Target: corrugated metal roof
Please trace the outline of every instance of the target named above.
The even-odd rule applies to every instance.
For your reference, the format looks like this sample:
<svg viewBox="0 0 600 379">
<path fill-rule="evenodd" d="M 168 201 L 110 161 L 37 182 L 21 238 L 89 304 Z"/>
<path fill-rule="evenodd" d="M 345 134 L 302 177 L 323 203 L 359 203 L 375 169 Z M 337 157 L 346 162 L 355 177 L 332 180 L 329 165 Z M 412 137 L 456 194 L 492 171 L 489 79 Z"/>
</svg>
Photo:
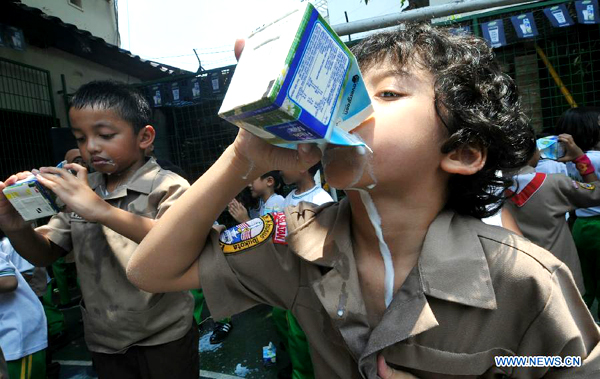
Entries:
<svg viewBox="0 0 600 379">
<path fill-rule="evenodd" d="M 175 74 L 187 74 L 191 72 L 153 61 L 146 60 L 128 51 L 111 44 L 85 30 L 81 30 L 77 26 L 63 22 L 60 18 L 46 14 L 40 9 L 27 6 L 18 0 L 1 0 L 0 5 L 0 23 L 22 29 L 29 44 L 39 47 L 53 47 L 118 71 L 138 78 L 144 81 L 160 79 Z"/>
</svg>

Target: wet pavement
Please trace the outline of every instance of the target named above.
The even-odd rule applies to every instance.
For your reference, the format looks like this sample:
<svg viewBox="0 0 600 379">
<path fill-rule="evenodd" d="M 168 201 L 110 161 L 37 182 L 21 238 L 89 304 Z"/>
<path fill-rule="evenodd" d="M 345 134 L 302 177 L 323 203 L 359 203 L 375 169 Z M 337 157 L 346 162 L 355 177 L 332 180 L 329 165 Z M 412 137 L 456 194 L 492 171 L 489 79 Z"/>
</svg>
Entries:
<svg viewBox="0 0 600 379">
<path fill-rule="evenodd" d="M 262 360 L 262 347 L 272 342 L 276 347 L 280 344 L 273 324 L 271 320 L 271 307 L 265 306 L 258 306 L 231 318 L 233 327 L 228 337 L 220 344 L 211 345 L 209 340 L 214 324 L 205 306 L 202 323 L 199 328 L 200 334 L 199 348 L 200 362 L 200 378 L 225 379 L 239 378 L 258 379 L 276 379 L 278 370 L 289 362 L 279 351 L 277 365 L 265 367 Z M 83 337 L 83 328 L 79 307 L 63 310 L 67 323 L 67 333 L 64 345 L 53 353 L 52 359 L 61 365 L 59 379 L 65 379 L 97 378 L 92 366 L 91 355 L 87 349 Z"/>
</svg>

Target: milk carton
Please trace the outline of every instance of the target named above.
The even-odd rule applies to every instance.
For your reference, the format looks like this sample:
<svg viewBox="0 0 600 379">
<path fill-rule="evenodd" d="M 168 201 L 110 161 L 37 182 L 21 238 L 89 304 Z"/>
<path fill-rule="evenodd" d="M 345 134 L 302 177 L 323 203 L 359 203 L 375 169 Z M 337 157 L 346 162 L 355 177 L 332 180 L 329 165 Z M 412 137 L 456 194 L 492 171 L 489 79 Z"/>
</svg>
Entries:
<svg viewBox="0 0 600 379">
<path fill-rule="evenodd" d="M 2 192 L 25 221 L 29 221 L 48 216 L 58 213 L 59 209 L 55 202 L 52 192 L 44 188 L 37 180 L 35 176 L 31 175 L 25 179 L 18 181 L 14 184 L 5 188 Z"/>
<path fill-rule="evenodd" d="M 559 141 L 557 136 L 547 136 L 549 137 L 540 138 L 536 140 L 537 148 L 540 150 L 541 158 L 557 160 L 565 155 L 565 149 Z"/>
<path fill-rule="evenodd" d="M 363 143 L 348 133 L 373 113 L 371 103 L 355 57 L 310 3 L 304 2 L 295 5 L 286 13 L 252 33 L 246 40 L 245 47 L 219 112 L 221 117 L 271 143 L 279 146 L 292 147 L 299 143 L 312 142 L 355 146 Z"/>
</svg>

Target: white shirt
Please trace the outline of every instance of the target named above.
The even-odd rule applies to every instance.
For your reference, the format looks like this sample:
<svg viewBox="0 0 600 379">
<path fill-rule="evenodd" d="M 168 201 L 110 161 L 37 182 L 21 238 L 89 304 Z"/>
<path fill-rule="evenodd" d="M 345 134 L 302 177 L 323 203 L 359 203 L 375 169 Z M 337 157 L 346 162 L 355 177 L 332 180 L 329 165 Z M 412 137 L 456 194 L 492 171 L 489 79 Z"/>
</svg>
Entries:
<svg viewBox="0 0 600 379">
<path fill-rule="evenodd" d="M 30 263 L 18 254 L 14 249 L 8 238 L 3 238 L 0 242 L 0 254 L 4 254 L 4 258 L 15 266 L 16 269 L 21 273 L 32 273 L 35 267 Z"/>
<path fill-rule="evenodd" d="M 39 351 L 47 347 L 47 323 L 43 308 L 41 303 L 16 267 L 7 260 L 6 254 L 0 253 L 0 276 L 16 276 L 19 285 L 14 292 L 0 293 L 0 346 L 7 361 L 16 360 Z"/>
<path fill-rule="evenodd" d="M 600 151 L 591 150 L 593 151 L 587 151 L 586 154 L 595 168 L 595 172 L 600 178 Z M 597 207 L 585 208 L 575 210 L 578 217 L 587 217 L 600 216 L 600 206 Z M 574 163 L 568 162 L 566 165 L 568 173 L 568 176 L 578 181 L 583 181 L 582 177 L 577 170 Z"/>
<path fill-rule="evenodd" d="M 280 195 L 276 194 L 272 194 L 266 202 L 263 201 L 261 197 L 258 211 L 259 212 L 259 216 L 263 216 L 267 214 L 267 213 L 271 213 L 283 211 L 284 207 L 284 203 L 285 199 Z"/>
<path fill-rule="evenodd" d="M 565 175 L 568 175 L 567 167 L 564 163 L 549 159 L 540 159 L 534 171 L 549 174 L 553 174 L 557 173 Z"/>
<path fill-rule="evenodd" d="M 296 189 L 290 192 L 285 199 L 284 203 L 284 207 L 296 205 L 302 202 L 307 202 L 312 203 L 317 205 L 321 205 L 329 202 L 333 202 L 332 197 L 324 190 L 320 186 L 316 185 L 314 187 L 304 193 L 298 194 Z"/>
</svg>

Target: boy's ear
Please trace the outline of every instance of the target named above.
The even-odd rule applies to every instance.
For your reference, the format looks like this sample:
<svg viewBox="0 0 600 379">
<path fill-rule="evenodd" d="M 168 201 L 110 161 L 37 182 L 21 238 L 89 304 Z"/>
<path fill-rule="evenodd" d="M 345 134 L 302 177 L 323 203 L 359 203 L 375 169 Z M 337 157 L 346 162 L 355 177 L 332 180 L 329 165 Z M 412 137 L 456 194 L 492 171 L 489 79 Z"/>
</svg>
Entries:
<svg viewBox="0 0 600 379">
<path fill-rule="evenodd" d="M 266 179 L 265 177 L 266 181 L 266 185 L 270 187 L 275 185 L 275 181 L 273 177 L 272 176 L 268 176 Z"/>
<path fill-rule="evenodd" d="M 139 131 L 138 135 L 138 139 L 139 147 L 144 150 L 146 149 L 153 144 L 155 137 L 156 133 L 154 128 L 150 125 L 147 125 Z"/>
<path fill-rule="evenodd" d="M 487 155 L 487 151 L 485 148 L 469 145 L 464 145 L 444 155 L 440 164 L 442 169 L 446 172 L 451 174 L 468 175 L 473 175 L 482 169 L 486 163 Z"/>
</svg>

